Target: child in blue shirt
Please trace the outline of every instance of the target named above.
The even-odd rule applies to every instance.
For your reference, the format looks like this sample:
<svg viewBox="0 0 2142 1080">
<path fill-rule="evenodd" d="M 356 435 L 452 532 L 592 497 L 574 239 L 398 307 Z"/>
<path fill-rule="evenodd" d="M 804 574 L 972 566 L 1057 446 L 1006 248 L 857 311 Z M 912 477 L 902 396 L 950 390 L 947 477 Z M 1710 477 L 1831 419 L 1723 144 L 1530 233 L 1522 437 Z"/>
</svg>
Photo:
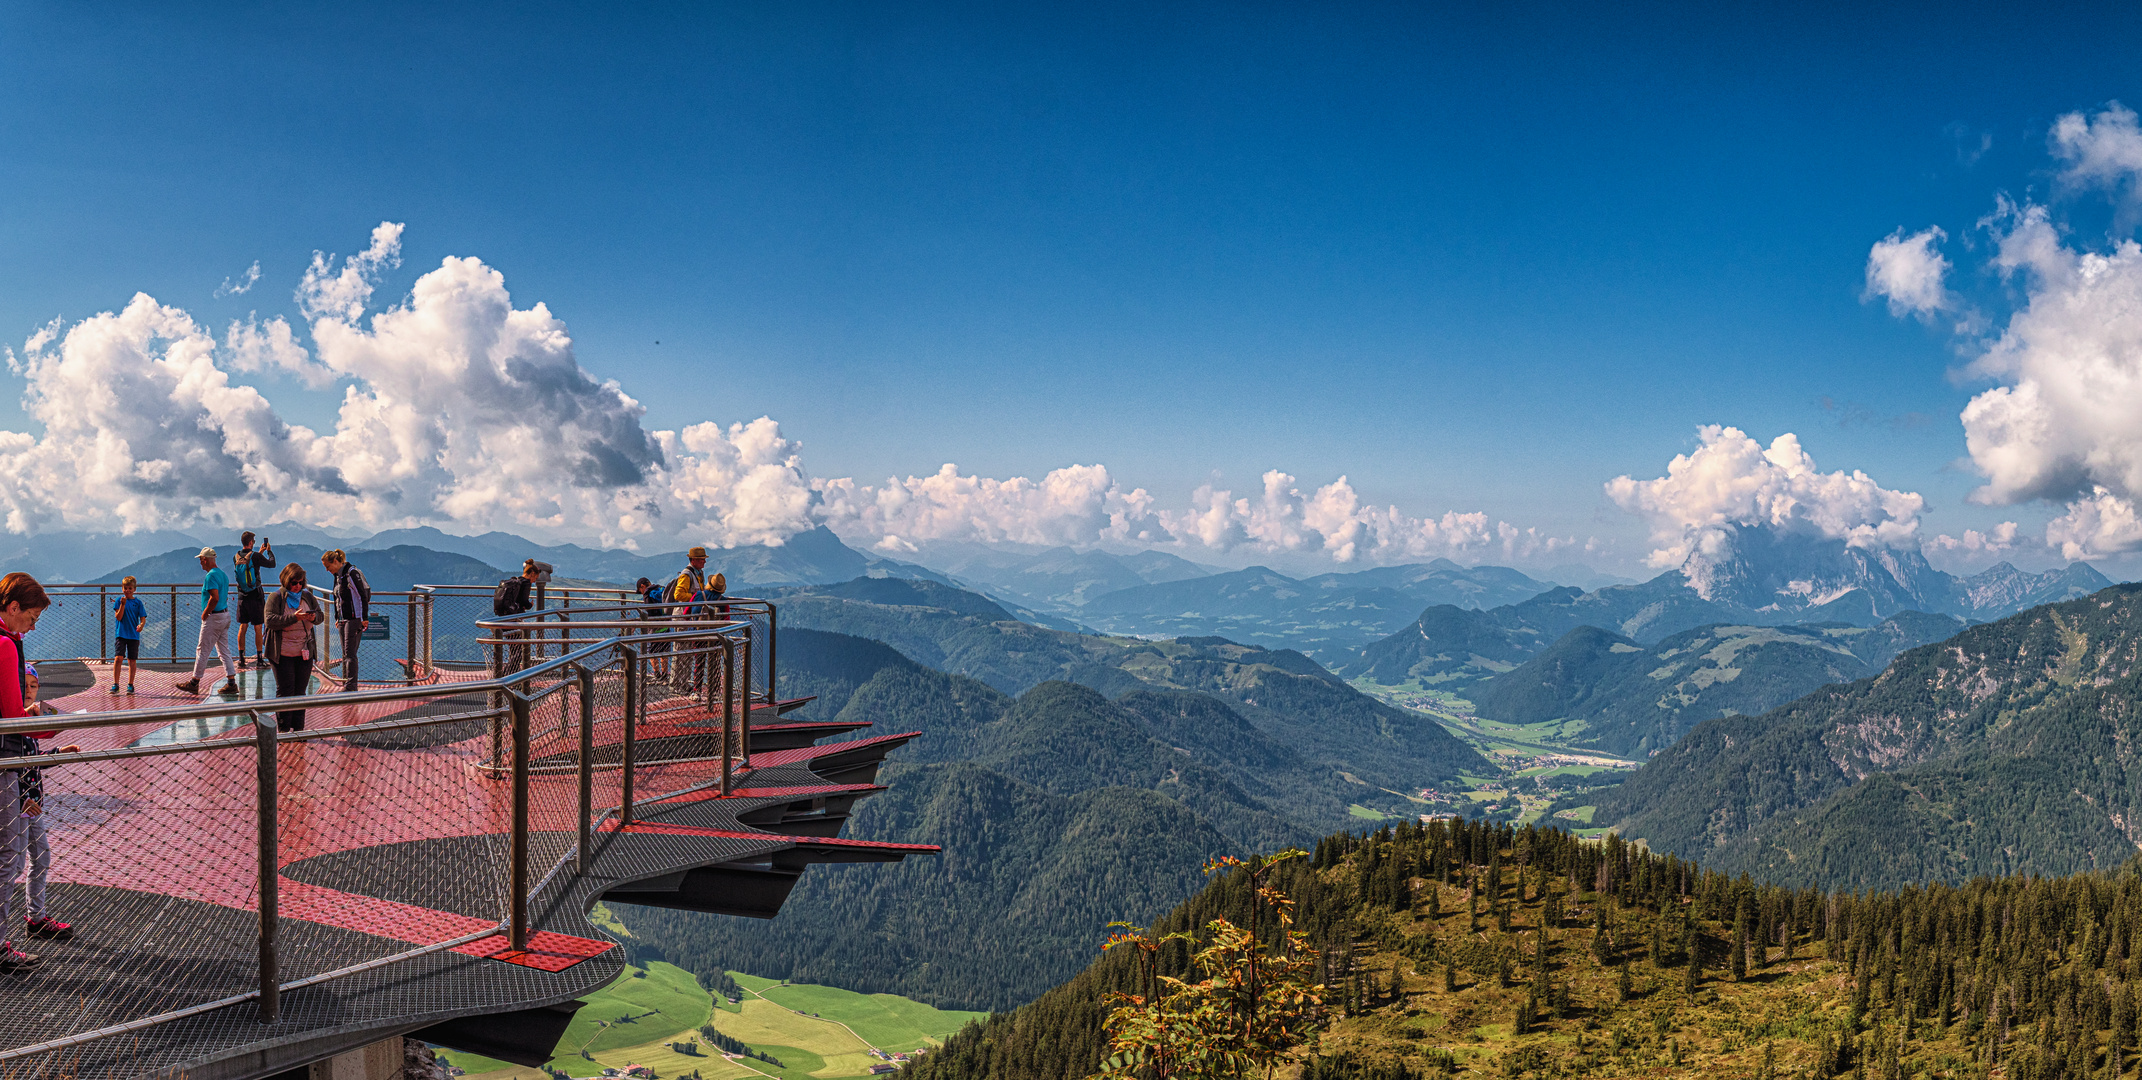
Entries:
<svg viewBox="0 0 2142 1080">
<path fill-rule="evenodd" d="M 123 596 L 115 602 L 113 610 L 115 628 L 114 632 L 113 681 L 110 692 L 116 695 L 120 690 L 120 664 L 123 659 L 127 665 L 126 694 L 135 694 L 134 680 L 137 672 L 141 634 L 147 616 L 143 602 L 136 597 L 137 579 L 130 575 L 122 579 Z"/>
</svg>

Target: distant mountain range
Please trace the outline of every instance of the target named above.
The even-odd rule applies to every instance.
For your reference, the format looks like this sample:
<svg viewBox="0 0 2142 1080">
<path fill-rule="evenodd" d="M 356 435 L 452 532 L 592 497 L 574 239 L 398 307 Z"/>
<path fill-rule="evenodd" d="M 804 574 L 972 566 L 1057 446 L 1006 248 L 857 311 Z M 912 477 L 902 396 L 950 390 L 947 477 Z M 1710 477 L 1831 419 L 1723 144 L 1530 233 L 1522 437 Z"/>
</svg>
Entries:
<svg viewBox="0 0 2142 1080">
<path fill-rule="evenodd" d="M 1586 593 L 1574 588 L 1554 588 L 1522 602 L 1480 611 L 1447 604 L 1427 608 L 1412 625 L 1334 665 L 1345 674 L 1368 677 L 1388 685 L 1409 681 L 1462 693 L 1526 661 L 1581 625 L 1606 630 L 1635 642 L 1652 642 L 1705 625 L 1838 624 L 1867 627 L 1906 610 L 1949 615 L 1968 621 L 1994 620 L 2027 608 L 2093 593 L 2112 583 L 2085 562 L 2029 575 L 2004 562 L 1965 579 L 1934 570 L 1917 552 L 1868 552 L 1834 541 L 1780 540 L 1761 530 L 1744 530 L 1727 556 L 1667 572 L 1641 584 L 1613 586 Z"/>
<path fill-rule="evenodd" d="M 1775 882 L 1857 888 L 2007 874 L 2053 874 L 2122 866 L 2142 844 L 2142 766 L 2133 749 L 2142 737 L 2142 585 L 2120 585 L 2091 596 L 2032 609 L 1899 655 L 1882 675 L 1823 690 L 1761 715 L 1733 716 L 1701 724 L 1618 787 L 1597 795 L 1595 821 L 1664 851 Z"/>
<path fill-rule="evenodd" d="M 923 556 L 953 579 L 989 594 L 1107 633 L 1152 638 L 1218 636 L 1271 648 L 1295 649 L 1328 662 L 1404 627 L 1428 604 L 1450 604 L 1467 608 L 1493 607 L 1522 600 L 1553 587 L 1509 568 L 1490 566 L 1467 568 L 1446 560 L 1295 579 L 1263 566 L 1225 572 L 1153 551 L 1130 557 L 1060 548 L 1024 554 L 966 546 L 949 555 L 941 548 L 925 549 Z"/>
</svg>

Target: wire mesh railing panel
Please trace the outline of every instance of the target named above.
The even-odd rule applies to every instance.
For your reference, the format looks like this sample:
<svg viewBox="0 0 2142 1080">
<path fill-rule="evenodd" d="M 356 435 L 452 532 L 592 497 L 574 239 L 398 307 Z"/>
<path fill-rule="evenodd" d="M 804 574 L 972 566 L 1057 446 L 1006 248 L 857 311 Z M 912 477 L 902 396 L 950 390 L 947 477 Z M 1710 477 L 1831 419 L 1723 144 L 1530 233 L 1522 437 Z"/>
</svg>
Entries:
<svg viewBox="0 0 2142 1080">
<path fill-rule="evenodd" d="M 307 978 L 492 929 L 509 913 L 511 788 L 469 768 L 489 747 L 489 720 L 480 716 L 401 726 L 363 725 L 277 740 L 276 761 L 280 905 L 286 936 L 281 952 L 283 981 Z M 346 933 L 306 933 L 307 924 Z"/>
<path fill-rule="evenodd" d="M 120 584 L 54 585 L 46 588 L 56 605 L 47 609 L 36 630 L 24 639 L 34 659 L 106 658 L 112 655 L 118 631 L 114 609 L 124 597 Z M 134 598 L 141 602 L 145 621 L 139 632 L 140 661 L 153 663 L 184 663 L 193 660 L 199 639 L 201 601 L 199 584 L 139 583 Z"/>
<path fill-rule="evenodd" d="M 10 1007 L 0 1011 L 0 1043 L 14 1045 L 99 1029 L 113 1023 L 242 994 L 256 984 L 257 837 L 254 755 L 243 745 L 113 762 L 97 770 L 53 768 L 30 774 L 12 770 L 0 784 L 0 798 L 16 800 L 19 782 L 41 790 L 34 817 L 18 818 L 17 827 L 33 860 L 30 879 L 10 891 L 5 917 L 18 946 L 32 952 L 94 950 L 94 961 L 57 972 L 58 957 L 47 967 L 0 975 Z M 61 917 L 81 928 L 95 928 L 94 943 L 66 944 L 21 938 L 25 913 Z M 35 859 L 49 850 L 48 875 L 35 874 Z"/>
</svg>

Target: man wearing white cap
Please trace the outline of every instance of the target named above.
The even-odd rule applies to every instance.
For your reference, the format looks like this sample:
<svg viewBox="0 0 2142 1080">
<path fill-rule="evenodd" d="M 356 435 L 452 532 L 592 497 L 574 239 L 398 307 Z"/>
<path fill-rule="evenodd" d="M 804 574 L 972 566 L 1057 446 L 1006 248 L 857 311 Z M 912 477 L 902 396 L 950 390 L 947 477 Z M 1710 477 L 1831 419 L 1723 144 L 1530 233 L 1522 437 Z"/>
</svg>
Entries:
<svg viewBox="0 0 2142 1080">
<path fill-rule="evenodd" d="M 210 668 L 210 655 L 220 656 L 227 679 L 219 692 L 228 695 L 240 694 L 229 638 L 231 618 L 229 578 L 217 565 L 217 553 L 213 547 L 203 547 L 197 556 L 204 572 L 199 635 L 193 672 L 189 679 L 178 684 L 176 688 L 183 693 L 198 693 L 202 675 Z"/>
</svg>

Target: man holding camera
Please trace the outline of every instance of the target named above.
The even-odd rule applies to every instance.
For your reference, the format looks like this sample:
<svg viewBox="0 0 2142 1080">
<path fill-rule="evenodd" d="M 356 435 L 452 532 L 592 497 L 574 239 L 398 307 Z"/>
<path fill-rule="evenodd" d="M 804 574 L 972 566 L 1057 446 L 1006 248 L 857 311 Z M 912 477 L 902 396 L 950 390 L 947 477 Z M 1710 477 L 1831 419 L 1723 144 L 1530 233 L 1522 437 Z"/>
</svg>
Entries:
<svg viewBox="0 0 2142 1080">
<path fill-rule="evenodd" d="M 277 563 L 268 539 L 262 536 L 258 552 L 254 548 L 255 533 L 246 531 L 241 534 L 241 548 L 234 558 L 232 585 L 236 594 L 237 652 L 239 669 L 246 667 L 246 650 L 247 630 L 251 627 L 258 667 L 265 669 L 273 666 L 262 629 L 265 616 L 265 598 L 261 570 L 275 568 Z"/>
</svg>

